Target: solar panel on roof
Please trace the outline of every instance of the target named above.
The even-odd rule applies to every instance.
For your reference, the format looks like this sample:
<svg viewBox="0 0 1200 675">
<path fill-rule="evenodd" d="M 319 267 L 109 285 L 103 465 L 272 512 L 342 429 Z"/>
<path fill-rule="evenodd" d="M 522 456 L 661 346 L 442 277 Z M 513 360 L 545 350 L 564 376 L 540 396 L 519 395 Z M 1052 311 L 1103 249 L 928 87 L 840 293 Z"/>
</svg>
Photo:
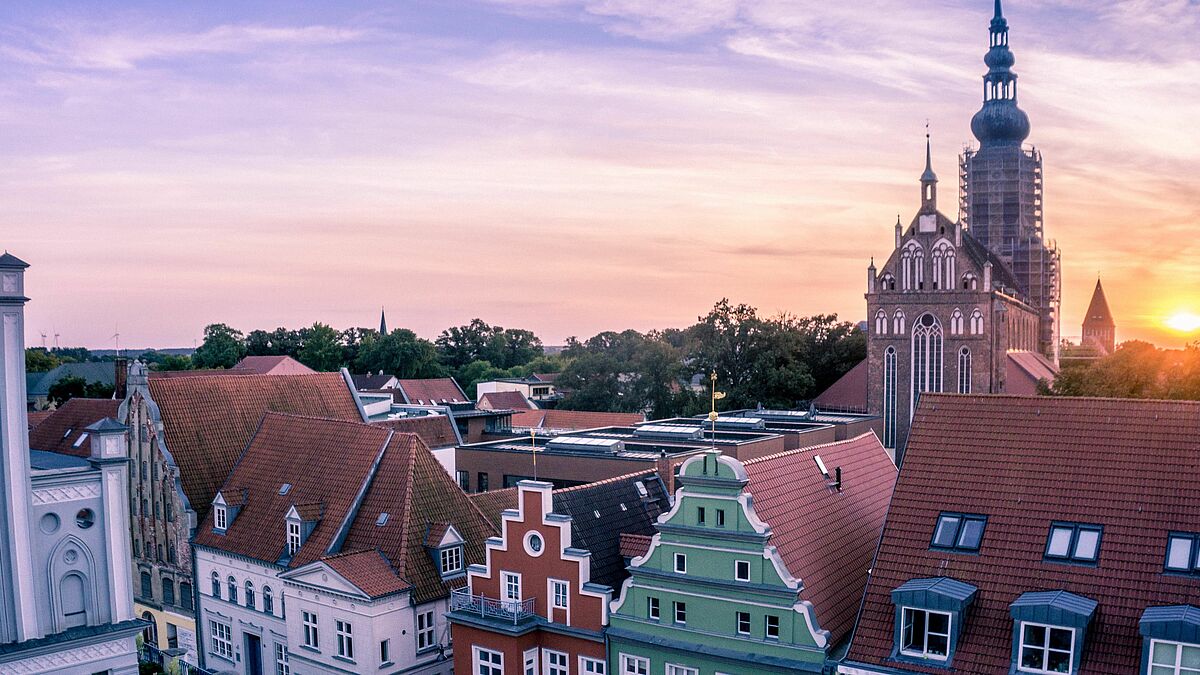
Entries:
<svg viewBox="0 0 1200 675">
<path fill-rule="evenodd" d="M 703 430 L 700 426 L 666 425 L 649 424 L 637 427 L 632 434 L 638 438 L 656 438 L 682 440 L 695 440 L 703 437 Z"/>
</svg>

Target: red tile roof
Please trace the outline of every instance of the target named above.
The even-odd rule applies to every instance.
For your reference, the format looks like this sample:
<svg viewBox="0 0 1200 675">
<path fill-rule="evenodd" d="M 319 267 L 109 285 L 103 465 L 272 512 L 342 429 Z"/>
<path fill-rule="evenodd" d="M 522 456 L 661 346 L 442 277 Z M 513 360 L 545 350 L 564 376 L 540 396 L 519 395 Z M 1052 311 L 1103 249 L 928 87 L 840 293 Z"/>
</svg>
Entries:
<svg viewBox="0 0 1200 675">
<path fill-rule="evenodd" d="M 849 635 L 860 605 L 897 476 L 897 469 L 873 432 L 843 441 L 761 457 L 744 463 L 750 481 L 747 490 L 752 494 L 755 511 L 771 528 L 770 543 L 777 548 L 789 571 L 804 582 L 801 597 L 814 605 L 821 628 L 830 631 L 832 645 Z M 828 485 L 837 466 L 842 468 L 843 487 L 840 492 Z M 831 475 L 830 479 L 822 475 L 813 457 L 820 456 Z"/>
<path fill-rule="evenodd" d="M 514 391 L 485 393 L 481 395 L 477 404 L 477 408 L 488 410 L 530 410 L 535 408 L 521 392 Z"/>
<path fill-rule="evenodd" d="M 31 431 L 56 411 L 54 410 L 43 410 L 41 411 L 31 411 L 27 413 L 28 426 Z"/>
<path fill-rule="evenodd" d="M 106 418 L 116 418 L 121 401 L 106 399 L 72 398 L 42 421 L 29 435 L 29 444 L 31 449 L 53 452 L 81 457 L 89 457 L 90 445 L 85 438 L 76 448 L 75 443 L 83 436 L 85 427 Z"/>
<path fill-rule="evenodd" d="M 212 500 L 257 429 L 265 412 L 277 412 L 361 421 L 361 414 L 344 379 L 337 373 L 319 373 L 308 375 L 217 375 L 201 377 L 153 378 L 149 380 L 150 397 L 159 407 L 166 447 L 179 468 L 182 486 L 193 510 L 202 515 L 208 512 Z"/>
<path fill-rule="evenodd" d="M 852 661 L 881 664 L 893 649 L 894 615 L 889 592 L 910 579 L 945 576 L 979 587 L 954 656 L 954 670 L 963 673 L 1008 673 L 1013 623 L 1008 606 L 1024 592 L 1064 590 L 1100 603 L 1087 635 L 1079 672 L 1119 675 L 1140 672 L 1142 645 L 1137 623 L 1144 609 L 1160 605 L 1197 604 L 1198 579 L 1162 573 L 1169 531 L 1200 532 L 1200 512 L 1189 497 L 1200 482 L 1200 402 L 925 394 L 917 410 L 884 534 L 849 656 Z M 1098 566 L 1083 566 L 1044 562 L 1043 555 L 1052 520 L 1103 525 Z M 929 550 L 936 521 L 941 511 L 981 514 L 988 518 L 978 555 L 965 555 Z M 905 666 L 907 671 L 935 673 L 945 669 Z"/>
<path fill-rule="evenodd" d="M 562 410 L 553 409 L 549 410 L 525 410 L 516 412 L 512 417 L 512 427 L 517 428 L 535 428 L 560 431 L 571 431 L 610 426 L 631 426 L 645 421 L 644 415 L 637 413 L 620 413 Z"/>
<path fill-rule="evenodd" d="M 373 424 L 392 429 L 398 432 L 417 434 L 430 449 L 438 449 L 456 446 L 459 442 L 453 423 L 447 415 L 429 415 L 420 417 L 409 417 L 373 422 Z"/>
<path fill-rule="evenodd" d="M 867 359 L 865 359 L 848 371 L 832 385 L 814 399 L 813 403 L 821 409 L 863 411 L 867 411 L 868 367 Z"/>
<path fill-rule="evenodd" d="M 386 596 L 406 589 L 410 585 L 398 575 L 395 569 L 378 550 L 365 550 L 324 557 L 322 561 L 369 596 L 373 598 Z"/>
<path fill-rule="evenodd" d="M 560 373 L 536 373 L 531 376 L 541 382 L 548 383 L 554 383 L 557 379 Z"/>
<path fill-rule="evenodd" d="M 621 533 L 620 538 L 620 553 L 623 558 L 630 558 L 643 556 L 649 551 L 653 537 L 649 535 L 645 535 L 625 533 Z"/>
<path fill-rule="evenodd" d="M 399 380 L 398 387 L 406 403 L 418 405 L 440 405 L 457 402 L 468 402 L 469 400 L 453 378 L 438 378 L 436 379 L 407 379 Z"/>
<path fill-rule="evenodd" d="M 282 375 L 312 374 L 317 372 L 289 356 L 262 355 L 264 356 L 247 356 L 242 359 L 230 369 L 229 373 L 267 375 L 265 374 Z"/>
<path fill-rule="evenodd" d="M 1052 363 L 1039 353 L 1031 351 L 1012 351 L 1007 353 L 1006 364 L 1006 393 L 1018 395 L 1034 395 L 1038 393 L 1037 387 L 1039 380 L 1045 380 L 1049 383 L 1053 382 L 1058 370 Z"/>
</svg>

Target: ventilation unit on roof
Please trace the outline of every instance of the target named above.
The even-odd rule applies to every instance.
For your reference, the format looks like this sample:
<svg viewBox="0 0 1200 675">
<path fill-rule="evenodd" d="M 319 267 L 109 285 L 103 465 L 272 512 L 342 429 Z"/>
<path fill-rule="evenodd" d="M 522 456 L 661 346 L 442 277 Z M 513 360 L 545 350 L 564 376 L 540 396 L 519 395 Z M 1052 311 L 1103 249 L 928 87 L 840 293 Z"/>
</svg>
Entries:
<svg viewBox="0 0 1200 675">
<path fill-rule="evenodd" d="M 634 437 L 640 439 L 645 438 L 665 440 L 687 441 L 703 439 L 704 430 L 701 426 L 657 424 L 647 424 L 635 428 L 633 432 Z"/>
<path fill-rule="evenodd" d="M 557 436 L 547 442 L 546 448 L 552 450 L 573 452 L 608 453 L 617 454 L 625 448 L 621 439 L 585 436 Z"/>
</svg>

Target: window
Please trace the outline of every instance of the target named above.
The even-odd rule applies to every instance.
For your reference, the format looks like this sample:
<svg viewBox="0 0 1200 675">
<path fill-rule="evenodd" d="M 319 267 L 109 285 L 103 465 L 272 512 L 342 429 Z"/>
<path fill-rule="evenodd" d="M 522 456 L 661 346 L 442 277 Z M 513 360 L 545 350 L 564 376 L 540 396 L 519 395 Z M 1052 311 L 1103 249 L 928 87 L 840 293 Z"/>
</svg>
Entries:
<svg viewBox="0 0 1200 675">
<path fill-rule="evenodd" d="M 164 604 L 169 605 L 175 605 L 175 587 L 172 579 L 163 577 L 162 582 L 162 599 Z"/>
<path fill-rule="evenodd" d="M 215 654 L 229 659 L 233 659 L 233 651 L 230 625 L 212 620 L 210 620 L 211 651 Z"/>
<path fill-rule="evenodd" d="M 227 527 L 227 512 L 226 507 L 218 505 L 214 509 L 214 525 L 217 530 L 225 530 Z"/>
<path fill-rule="evenodd" d="M 885 335 L 887 331 L 887 317 L 886 312 L 882 309 L 877 311 L 875 318 L 875 334 L 880 335 Z"/>
<path fill-rule="evenodd" d="M 931 659 L 944 660 L 948 657 L 951 615 L 947 613 L 905 607 L 902 613 L 901 654 Z"/>
<path fill-rule="evenodd" d="M 221 596 L 221 582 L 218 573 L 214 571 L 211 576 L 211 595 L 215 598 L 219 599 Z"/>
<path fill-rule="evenodd" d="M 705 507 L 699 507 L 697 511 L 697 525 L 706 525 L 706 511 Z"/>
<path fill-rule="evenodd" d="M 273 614 L 273 598 L 271 586 L 263 586 L 262 597 L 263 612 Z"/>
<path fill-rule="evenodd" d="M 167 632 L 167 649 L 175 649 L 179 647 L 178 627 L 174 623 L 166 622 Z"/>
<path fill-rule="evenodd" d="M 442 576 L 447 576 L 462 571 L 462 546 L 454 546 L 440 550 L 440 566 Z"/>
<path fill-rule="evenodd" d="M 1200 646 L 1166 641 L 1152 640 L 1150 650 L 1150 658 L 1148 675 L 1200 675 Z"/>
<path fill-rule="evenodd" d="M 140 574 L 140 579 L 141 593 L 142 597 L 149 599 L 153 599 L 152 577 L 150 573 L 146 571 L 142 571 Z"/>
<path fill-rule="evenodd" d="M 748 561 L 739 560 L 735 562 L 735 580 L 740 581 L 750 581 L 750 562 Z"/>
<path fill-rule="evenodd" d="M 569 585 L 567 581 L 551 580 L 552 593 L 553 599 L 553 607 L 560 609 L 568 609 Z"/>
<path fill-rule="evenodd" d="M 682 553 L 674 553 L 674 568 L 675 572 L 683 574 L 686 573 L 686 554 Z"/>
<path fill-rule="evenodd" d="M 1074 629 L 1064 628 L 1031 623 L 1021 623 L 1020 661 L 1017 669 L 1021 672 L 1044 673 L 1068 673 L 1073 671 Z"/>
<path fill-rule="evenodd" d="M 503 572 L 502 577 L 504 584 L 504 600 L 521 601 L 521 596 L 520 575 L 515 573 L 507 572 Z"/>
<path fill-rule="evenodd" d="M 698 675 L 699 671 L 695 668 L 688 667 L 675 664 L 666 664 L 665 669 L 665 675 Z"/>
<path fill-rule="evenodd" d="M 883 402 L 884 435 L 883 444 L 889 448 L 894 448 L 896 443 L 896 404 L 897 352 L 894 346 L 888 346 L 884 351 L 883 386 Z"/>
<path fill-rule="evenodd" d="M 1187 533 L 1173 533 L 1169 535 L 1164 566 L 1166 570 L 1177 572 L 1189 572 L 1196 573 L 1200 572 L 1200 546 L 1196 546 L 1200 540 L 1200 535 Z"/>
<path fill-rule="evenodd" d="M 964 346 L 960 349 L 958 361 L 958 393 L 965 394 L 971 393 L 972 389 L 972 359 L 970 349 Z"/>
<path fill-rule="evenodd" d="M 725 527 L 725 509 L 716 509 L 716 527 Z"/>
<path fill-rule="evenodd" d="M 747 612 L 736 612 L 736 629 L 738 634 L 748 635 L 751 630 L 751 623 L 750 614 Z"/>
<path fill-rule="evenodd" d="M 906 324 L 906 317 L 902 310 L 897 310 L 893 316 L 893 333 L 900 335 L 905 334 Z"/>
<path fill-rule="evenodd" d="M 568 675 L 569 669 L 568 665 L 569 661 L 569 655 L 565 653 L 543 649 L 543 655 L 545 662 L 545 675 Z"/>
<path fill-rule="evenodd" d="M 1092 563 L 1096 562 L 1098 558 L 1102 528 L 1096 525 L 1088 525 L 1068 523 L 1054 523 L 1051 527 L 1047 542 L 1045 557 L 1050 560 L 1071 562 Z"/>
<path fill-rule="evenodd" d="M 249 580 L 247 580 L 244 585 L 245 597 L 245 606 L 251 609 L 255 609 L 255 591 L 253 583 Z"/>
<path fill-rule="evenodd" d="M 86 440 L 88 438 L 89 434 L 85 432 L 78 437 L 72 444 L 72 448 L 80 448 Z"/>
<path fill-rule="evenodd" d="M 316 614 L 305 611 L 302 612 L 303 635 L 303 645 L 310 648 L 319 650 L 318 618 Z"/>
<path fill-rule="evenodd" d="M 770 639 L 779 639 L 780 633 L 779 617 L 775 615 L 767 615 L 765 618 L 765 636 Z"/>
<path fill-rule="evenodd" d="M 417 650 L 422 651 L 436 646 L 435 639 L 435 627 L 434 612 L 432 610 L 418 613 L 417 618 L 417 629 L 416 634 Z"/>
<path fill-rule="evenodd" d="M 229 601 L 236 604 L 238 601 L 238 586 L 234 577 L 231 576 L 227 579 L 229 596 L 228 597 Z"/>
<path fill-rule="evenodd" d="M 649 675 L 650 663 L 648 658 L 629 655 L 625 654 L 620 654 L 621 675 Z"/>
<path fill-rule="evenodd" d="M 579 659 L 579 672 L 583 675 L 604 675 L 606 672 L 606 663 L 602 660 L 595 659 L 581 656 Z"/>
<path fill-rule="evenodd" d="M 982 312 L 978 308 L 974 309 L 970 318 L 970 332 L 974 335 L 982 335 L 984 331 L 984 320 Z"/>
<path fill-rule="evenodd" d="M 674 616 L 674 622 L 681 624 L 686 624 L 687 614 L 686 603 L 677 601 L 673 602 Z"/>
<path fill-rule="evenodd" d="M 301 546 L 301 526 L 299 522 L 293 521 L 287 522 L 287 551 L 289 556 L 294 556 Z"/>
<path fill-rule="evenodd" d="M 538 675 L 538 648 L 523 651 L 523 671 L 524 675 Z"/>
<path fill-rule="evenodd" d="M 336 619 L 335 624 L 337 655 L 347 659 L 354 659 L 354 651 L 352 631 L 352 625 L 348 622 Z"/>
<path fill-rule="evenodd" d="M 390 640 L 386 639 L 380 642 L 379 651 L 379 657 L 381 664 L 385 664 L 390 663 Z"/>
<path fill-rule="evenodd" d="M 502 653 L 489 650 L 478 647 L 474 647 L 475 675 L 504 675 L 503 666 L 503 655 Z"/>
<path fill-rule="evenodd" d="M 650 596 L 647 599 L 647 614 L 649 619 L 656 621 L 660 620 L 660 602 L 658 597 Z"/>
<path fill-rule="evenodd" d="M 290 669 L 286 645 L 279 643 L 275 643 L 275 675 L 290 675 Z"/>
<path fill-rule="evenodd" d="M 932 314 L 927 313 L 920 316 L 914 324 L 912 335 L 912 394 L 910 416 L 914 412 L 921 392 L 942 392 L 942 378 L 943 346 L 941 326 Z"/>
<path fill-rule="evenodd" d="M 964 329 L 964 317 L 960 309 L 956 308 L 951 315 L 950 324 L 950 335 L 959 335 L 963 333 Z"/>
<path fill-rule="evenodd" d="M 931 544 L 931 548 L 938 548 L 966 552 L 979 550 L 986 523 L 986 517 L 979 515 L 969 515 L 949 513 L 941 513 L 938 519 Z"/>
<path fill-rule="evenodd" d="M 456 480 L 461 489 L 465 492 L 469 491 L 469 472 L 461 470 L 457 470 L 456 473 Z"/>
<path fill-rule="evenodd" d="M 488 474 L 485 472 L 477 472 L 477 487 L 479 492 L 484 492 L 488 491 L 489 487 Z"/>
<path fill-rule="evenodd" d="M 187 609 L 191 609 L 193 606 L 193 593 L 191 584 L 186 582 L 180 582 L 179 587 L 180 605 Z"/>
</svg>

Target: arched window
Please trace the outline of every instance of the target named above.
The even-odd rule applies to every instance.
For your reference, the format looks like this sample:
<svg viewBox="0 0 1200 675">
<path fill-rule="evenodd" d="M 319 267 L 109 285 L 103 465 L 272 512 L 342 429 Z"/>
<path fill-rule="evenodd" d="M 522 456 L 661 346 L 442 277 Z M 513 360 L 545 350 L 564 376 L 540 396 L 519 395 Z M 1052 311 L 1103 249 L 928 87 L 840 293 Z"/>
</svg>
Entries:
<svg viewBox="0 0 1200 675">
<path fill-rule="evenodd" d="M 965 290 L 978 290 L 978 281 L 976 276 L 969 272 L 962 276 L 962 288 Z"/>
<path fill-rule="evenodd" d="M 247 580 L 244 585 L 245 593 L 245 606 L 252 609 L 255 608 L 254 585 L 250 580 Z"/>
<path fill-rule="evenodd" d="M 922 315 L 914 322 L 912 334 L 912 392 L 910 416 L 914 413 L 921 392 L 942 392 L 943 340 L 941 325 L 932 314 L 927 313 Z"/>
<path fill-rule="evenodd" d="M 875 322 L 875 333 L 879 335 L 883 335 L 887 333 L 887 317 L 886 313 L 883 309 L 877 311 Z"/>
<path fill-rule="evenodd" d="M 273 613 L 273 596 L 271 587 L 264 585 L 262 592 L 262 608 L 264 613 Z"/>
<path fill-rule="evenodd" d="M 66 628 L 84 626 L 88 625 L 87 610 L 87 599 L 85 595 L 85 582 L 83 576 L 78 573 L 69 573 L 62 578 L 59 585 L 62 611 L 62 625 Z"/>
<path fill-rule="evenodd" d="M 943 263 L 943 251 L 936 249 L 932 253 L 933 288 L 937 289 L 941 288 L 941 284 Z"/>
<path fill-rule="evenodd" d="M 907 249 L 902 252 L 902 290 L 909 290 L 913 287 L 912 254 L 912 249 Z"/>
<path fill-rule="evenodd" d="M 148 611 L 143 613 L 141 618 L 149 623 L 143 631 L 142 635 L 145 642 L 157 646 L 157 626 L 153 614 Z"/>
<path fill-rule="evenodd" d="M 215 598 L 221 598 L 221 582 L 218 573 L 214 571 L 211 576 L 211 595 Z"/>
<path fill-rule="evenodd" d="M 228 600 L 231 602 L 236 604 L 238 601 L 238 586 L 234 576 L 228 576 L 227 582 L 229 593 Z"/>
<path fill-rule="evenodd" d="M 964 327 L 964 316 L 959 308 L 955 308 L 950 319 L 950 335 L 959 335 L 963 333 Z"/>
<path fill-rule="evenodd" d="M 893 333 L 900 335 L 904 334 L 906 329 L 905 322 L 905 316 L 902 310 L 897 310 L 893 317 Z"/>
<path fill-rule="evenodd" d="M 881 290 L 887 291 L 888 290 L 895 290 L 895 278 L 890 274 L 885 274 L 881 280 Z"/>
<path fill-rule="evenodd" d="M 972 361 L 970 349 L 964 345 L 959 351 L 958 362 L 958 392 L 962 394 L 967 394 L 971 393 L 972 387 Z"/>
<path fill-rule="evenodd" d="M 970 320 L 970 331 L 972 335 L 982 335 L 984 331 L 984 321 L 982 312 L 977 308 L 973 310 Z"/>
<path fill-rule="evenodd" d="M 953 280 L 956 276 L 956 255 L 953 248 L 948 248 L 945 253 L 945 266 L 944 287 L 947 289 L 953 289 Z"/>
<path fill-rule="evenodd" d="M 884 431 L 883 443 L 885 447 L 894 448 L 896 440 L 896 380 L 897 352 L 893 346 L 888 346 L 884 352 L 883 369 L 883 409 Z"/>
</svg>

